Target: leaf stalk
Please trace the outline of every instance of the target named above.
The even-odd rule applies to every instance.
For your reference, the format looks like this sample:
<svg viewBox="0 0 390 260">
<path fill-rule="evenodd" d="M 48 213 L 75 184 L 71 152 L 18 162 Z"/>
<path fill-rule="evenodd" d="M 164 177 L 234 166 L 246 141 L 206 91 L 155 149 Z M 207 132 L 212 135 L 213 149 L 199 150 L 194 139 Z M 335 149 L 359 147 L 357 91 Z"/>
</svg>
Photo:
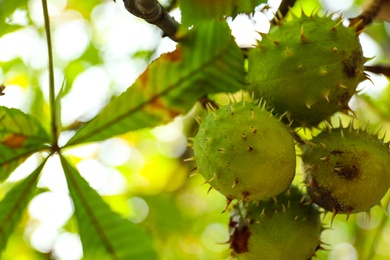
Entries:
<svg viewBox="0 0 390 260">
<path fill-rule="evenodd" d="M 42 0 L 43 13 L 44 17 L 45 29 L 47 42 L 48 52 L 48 59 L 49 81 L 49 95 L 51 114 L 51 129 L 53 137 L 52 149 L 57 152 L 58 148 L 58 129 L 56 117 L 56 112 L 57 110 L 55 98 L 55 93 L 54 72 L 53 57 L 52 44 L 50 28 L 50 22 L 47 3 L 47 0 Z"/>
</svg>

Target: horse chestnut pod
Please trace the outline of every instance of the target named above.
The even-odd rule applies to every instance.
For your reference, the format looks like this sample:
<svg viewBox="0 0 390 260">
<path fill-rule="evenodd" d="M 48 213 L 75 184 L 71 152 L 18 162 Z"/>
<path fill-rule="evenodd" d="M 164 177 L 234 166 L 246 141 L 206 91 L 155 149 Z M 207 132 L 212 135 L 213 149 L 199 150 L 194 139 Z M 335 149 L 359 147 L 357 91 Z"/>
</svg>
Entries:
<svg viewBox="0 0 390 260">
<path fill-rule="evenodd" d="M 350 109 L 348 103 L 360 82 L 367 78 L 363 71 L 366 59 L 363 55 L 361 46 L 355 28 L 347 28 L 342 25 L 342 19 L 332 20 L 331 17 L 313 15 L 309 17 L 303 14 L 301 18 L 294 18 L 289 21 L 280 21 L 277 25 L 272 27 L 268 35 L 262 35 L 262 39 L 257 46 L 249 51 L 248 75 L 249 85 L 249 90 L 254 92 L 258 97 L 266 100 L 268 105 L 273 108 L 276 113 L 288 112 L 286 118 L 293 122 L 294 127 L 309 127 L 316 126 L 322 121 L 331 117 L 335 112 L 343 112 L 347 113 Z"/>
<path fill-rule="evenodd" d="M 296 156 L 293 138 L 288 128 L 259 102 L 234 102 L 209 113 L 201 122 L 198 132 L 193 140 L 194 157 L 199 171 L 211 186 L 227 197 L 228 202 L 234 199 L 261 200 L 276 196 L 288 189 L 295 174 Z"/>
<path fill-rule="evenodd" d="M 386 143 L 375 134 L 370 133 L 366 130 L 358 129 L 354 129 L 351 122 L 349 127 L 345 128 L 341 127 L 324 131 L 303 145 L 302 164 L 307 191 L 316 204 L 335 214 L 340 213 L 348 214 L 367 211 L 372 207 L 379 203 L 390 187 L 390 151 L 388 143 Z"/>
<path fill-rule="evenodd" d="M 232 254 L 239 259 L 250 260 L 264 259 L 281 260 L 300 260 L 311 259 L 315 254 L 317 250 L 322 248 L 320 236 L 323 229 L 320 218 L 320 210 L 314 205 L 309 203 L 309 199 L 297 188 L 292 186 L 290 190 L 279 195 L 274 199 L 265 200 L 258 203 L 252 202 L 246 206 L 242 205 L 236 205 L 231 215 L 230 222 L 230 246 L 233 250 Z"/>
</svg>

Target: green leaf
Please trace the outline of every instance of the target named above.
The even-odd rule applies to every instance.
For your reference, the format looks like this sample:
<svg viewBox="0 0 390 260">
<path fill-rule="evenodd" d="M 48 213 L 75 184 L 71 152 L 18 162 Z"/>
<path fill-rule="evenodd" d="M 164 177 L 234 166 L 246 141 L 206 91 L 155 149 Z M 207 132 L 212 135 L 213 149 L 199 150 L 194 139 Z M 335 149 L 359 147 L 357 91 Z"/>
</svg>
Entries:
<svg viewBox="0 0 390 260">
<path fill-rule="evenodd" d="M 243 87 L 245 74 L 243 54 L 236 44 L 228 26 L 226 22 L 211 21 L 194 27 L 188 34 L 184 36 L 177 48 L 174 52 L 162 55 L 159 59 L 152 63 L 148 68 L 128 90 L 112 100 L 99 114 L 76 133 L 67 145 L 72 145 L 87 142 L 104 140 L 113 136 L 146 127 L 152 127 L 169 122 L 178 115 L 185 112 L 201 97 L 209 93 L 228 92 L 235 92 Z"/>
<path fill-rule="evenodd" d="M 248 14 L 254 12 L 255 7 L 263 3 L 267 3 L 267 0 L 199 0 L 195 1 L 191 0 L 180 0 L 180 8 L 182 12 L 182 21 L 184 25 L 188 26 L 192 25 L 197 24 L 206 20 L 215 20 L 223 18 L 229 16 L 235 17 L 238 13 L 246 13 Z"/>
<path fill-rule="evenodd" d="M 243 13 L 247 14 L 255 12 L 254 11 L 255 7 L 259 6 L 261 4 L 267 4 L 268 0 L 236 0 L 236 5 L 237 7 L 231 15 L 234 17 L 238 14 Z"/>
<path fill-rule="evenodd" d="M 0 106 L 0 181 L 4 181 L 16 167 L 24 161 L 28 156 L 37 151 L 48 148 L 48 143 L 51 143 L 51 138 L 36 119 L 16 109 Z"/>
<path fill-rule="evenodd" d="M 8 239 L 12 233 L 14 229 L 20 220 L 21 217 L 35 190 L 40 173 L 46 161 L 46 159 L 42 164 L 25 179 L 18 184 L 13 187 L 6 195 L 0 203 L 0 253 L 5 249 Z"/>
<path fill-rule="evenodd" d="M 76 218 L 78 222 L 79 232 L 83 247 L 84 259 L 156 259 L 157 257 L 149 237 L 145 231 L 139 226 L 126 220 L 119 215 L 113 212 L 108 205 L 104 203 L 102 199 L 94 189 L 92 189 L 75 168 L 71 166 L 65 158 L 61 156 L 61 161 L 66 177 L 71 198 L 73 199 L 75 210 Z"/>
</svg>

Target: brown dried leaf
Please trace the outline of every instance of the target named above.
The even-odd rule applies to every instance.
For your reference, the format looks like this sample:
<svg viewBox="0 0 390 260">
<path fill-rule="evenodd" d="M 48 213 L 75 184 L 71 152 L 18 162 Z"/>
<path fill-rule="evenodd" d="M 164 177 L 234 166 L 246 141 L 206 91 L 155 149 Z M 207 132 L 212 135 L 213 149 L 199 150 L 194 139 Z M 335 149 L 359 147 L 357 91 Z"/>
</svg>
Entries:
<svg viewBox="0 0 390 260">
<path fill-rule="evenodd" d="M 26 140 L 27 140 L 27 136 L 19 134 L 14 133 L 14 134 L 7 135 L 6 138 L 5 136 L 1 142 L 1 144 L 2 144 L 10 148 L 19 148 L 23 147 Z"/>
</svg>

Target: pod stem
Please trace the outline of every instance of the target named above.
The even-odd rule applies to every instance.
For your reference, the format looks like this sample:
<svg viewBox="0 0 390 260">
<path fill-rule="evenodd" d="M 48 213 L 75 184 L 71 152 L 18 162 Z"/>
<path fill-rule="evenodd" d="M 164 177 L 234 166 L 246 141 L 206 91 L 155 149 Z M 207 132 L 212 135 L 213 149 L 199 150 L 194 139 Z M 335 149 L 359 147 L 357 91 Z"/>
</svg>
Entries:
<svg viewBox="0 0 390 260">
<path fill-rule="evenodd" d="M 365 66 L 365 70 L 376 74 L 382 74 L 387 77 L 390 77 L 390 66 L 378 65 L 374 65 L 376 66 Z"/>
</svg>

